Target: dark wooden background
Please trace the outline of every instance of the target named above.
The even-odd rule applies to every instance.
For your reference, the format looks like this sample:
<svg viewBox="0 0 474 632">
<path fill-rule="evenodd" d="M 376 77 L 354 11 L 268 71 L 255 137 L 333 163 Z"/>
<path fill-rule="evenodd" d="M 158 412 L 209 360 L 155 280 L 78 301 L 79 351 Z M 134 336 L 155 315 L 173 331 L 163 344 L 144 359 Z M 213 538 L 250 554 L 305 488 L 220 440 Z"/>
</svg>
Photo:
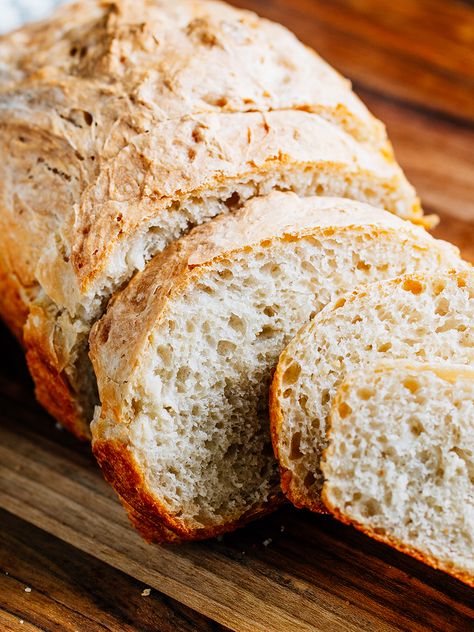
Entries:
<svg viewBox="0 0 474 632">
<path fill-rule="evenodd" d="M 474 631 L 474 593 L 460 583 L 326 518 L 286 508 L 273 516 L 219 541 L 176 548 L 147 547 L 129 527 L 112 493 L 102 481 L 87 446 L 79 445 L 62 431 L 35 404 L 21 353 L 6 331 L 0 327 L 0 632 L 12 630 L 82 631 L 109 630 L 117 631 L 260 630 L 407 630 Z M 458 244 L 468 259 L 474 260 L 474 5 L 467 1 L 419 0 L 238 0 L 234 3 L 285 24 L 353 81 L 355 88 L 376 115 L 385 120 L 399 160 L 421 195 L 426 211 L 439 214 L 442 220 L 435 233 Z M 148 586 L 154 587 L 148 597 L 140 594 Z"/>
</svg>

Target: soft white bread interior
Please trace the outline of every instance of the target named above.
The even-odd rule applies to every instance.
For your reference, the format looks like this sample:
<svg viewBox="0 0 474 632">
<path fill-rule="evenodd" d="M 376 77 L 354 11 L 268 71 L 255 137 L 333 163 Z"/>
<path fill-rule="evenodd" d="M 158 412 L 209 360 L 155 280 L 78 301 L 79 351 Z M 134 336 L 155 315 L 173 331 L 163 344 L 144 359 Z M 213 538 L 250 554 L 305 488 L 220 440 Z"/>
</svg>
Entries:
<svg viewBox="0 0 474 632">
<path fill-rule="evenodd" d="M 337 389 L 347 374 L 386 359 L 405 359 L 423 362 L 449 361 L 467 365 L 474 365 L 474 271 L 466 263 L 466 270 L 417 274 L 372 284 L 358 289 L 329 305 L 310 323 L 302 328 L 281 355 L 273 381 L 270 406 L 274 448 L 280 464 L 283 490 L 295 505 L 318 510 L 322 509 L 320 496 L 323 480 L 320 464 L 322 452 L 327 446 L 327 424 L 333 398 Z"/>
<path fill-rule="evenodd" d="M 371 366 L 346 376 L 332 401 L 329 424 L 329 445 L 324 454 L 321 466 L 325 481 L 322 496 L 325 505 L 340 519 L 355 526 L 369 535 L 412 555 L 474 586 L 474 368 L 456 365 L 409 364 L 401 361 Z"/>
<path fill-rule="evenodd" d="M 280 497 L 276 463 L 272 453 L 268 419 L 268 385 L 280 351 L 300 327 L 342 291 L 376 279 L 387 278 L 409 271 L 451 267 L 459 263 L 457 250 L 433 238 L 423 229 L 383 211 L 353 201 L 316 197 L 303 199 L 292 193 L 276 193 L 248 202 L 242 210 L 215 219 L 168 247 L 131 280 L 127 288 L 113 298 L 104 317 L 93 328 L 90 341 L 91 356 L 98 382 L 101 403 L 92 426 L 94 451 L 106 476 L 124 500 L 150 523 L 163 524 L 184 538 L 206 537 L 232 528 L 274 507 Z"/>
<path fill-rule="evenodd" d="M 147 0 L 104 2 L 92 0 L 61 9 L 52 20 L 0 37 L 0 207 L 0 280 L 3 295 L 14 300 L 0 300 L 1 314 L 20 337 L 26 320 L 23 339 L 39 400 L 52 414 L 80 436 L 88 437 L 93 407 L 98 402 L 94 377 L 86 354 L 90 326 L 102 314 L 109 298 L 158 252 L 195 225 L 238 208 L 248 199 L 275 190 L 290 190 L 302 195 L 337 195 L 373 203 L 406 218 L 420 220 L 422 213 L 415 193 L 395 161 L 382 126 L 352 93 L 349 84 L 284 28 L 223 4 L 205 0 Z"/>
</svg>

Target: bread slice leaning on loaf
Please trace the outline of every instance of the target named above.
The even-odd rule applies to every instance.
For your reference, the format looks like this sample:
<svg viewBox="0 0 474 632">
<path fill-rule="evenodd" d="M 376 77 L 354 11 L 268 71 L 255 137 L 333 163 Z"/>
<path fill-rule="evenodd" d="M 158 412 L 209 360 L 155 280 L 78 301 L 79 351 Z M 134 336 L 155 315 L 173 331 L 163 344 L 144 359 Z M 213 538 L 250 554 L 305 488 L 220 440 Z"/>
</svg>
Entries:
<svg viewBox="0 0 474 632">
<path fill-rule="evenodd" d="M 204 538 L 226 531 L 274 508 L 281 500 L 276 463 L 272 453 L 268 419 L 268 385 L 279 353 L 300 327 L 343 291 L 374 279 L 390 277 L 408 271 L 450 267 L 459 263 L 458 251 L 448 244 L 435 240 L 423 229 L 379 209 L 348 200 L 316 197 L 302 199 L 292 193 L 274 193 L 247 203 L 242 210 L 215 219 L 168 247 L 135 276 L 125 289 L 114 296 L 104 317 L 93 328 L 90 340 L 91 356 L 98 382 L 101 404 L 92 426 L 94 452 L 108 480 L 133 511 L 133 522 L 141 526 L 137 514 L 142 514 L 146 537 L 151 537 L 150 524 L 164 525 L 184 539 Z M 163 539 L 161 529 L 154 539 Z"/>
<path fill-rule="evenodd" d="M 369 535 L 452 575 L 474 587 L 474 368 L 448 364 L 433 365 L 408 363 L 401 361 L 370 366 L 346 376 L 333 399 L 329 422 L 329 445 L 324 454 L 321 466 L 325 479 L 322 498 L 328 509 L 339 519 L 355 526 Z"/>
<path fill-rule="evenodd" d="M 395 162 L 382 125 L 372 117 L 340 76 L 285 29 L 223 4 L 204 0 L 111 2 L 90 1 L 59 10 L 55 18 L 0 38 L 0 290 L 0 313 L 24 343 L 39 400 L 59 420 L 80 437 L 89 437 L 89 423 L 98 400 L 96 382 L 88 357 L 88 337 L 91 326 L 103 313 L 109 298 L 156 254 L 195 225 L 240 208 L 248 199 L 275 190 L 290 190 L 302 195 L 343 196 L 379 205 L 403 217 L 420 221 L 422 214 L 416 194 Z"/>
<path fill-rule="evenodd" d="M 302 328 L 280 356 L 272 385 L 270 405 L 273 445 L 280 464 L 282 487 L 287 496 L 295 505 L 319 511 L 323 509 L 321 498 L 323 477 L 320 466 L 321 455 L 327 446 L 328 418 L 334 395 L 347 374 L 368 367 L 381 360 L 404 359 L 423 362 L 453 362 L 474 366 L 474 271 L 468 263 L 465 270 L 417 274 L 371 284 L 357 289 L 330 304 L 310 323 Z"/>
</svg>

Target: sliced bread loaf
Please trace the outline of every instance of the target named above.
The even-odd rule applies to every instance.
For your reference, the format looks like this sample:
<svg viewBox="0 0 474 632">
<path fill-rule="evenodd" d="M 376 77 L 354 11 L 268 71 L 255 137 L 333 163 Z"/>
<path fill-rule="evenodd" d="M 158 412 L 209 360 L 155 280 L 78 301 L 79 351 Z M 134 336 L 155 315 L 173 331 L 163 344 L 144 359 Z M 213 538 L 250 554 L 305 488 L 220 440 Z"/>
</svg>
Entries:
<svg viewBox="0 0 474 632">
<path fill-rule="evenodd" d="M 451 574 L 474 587 L 474 368 L 456 365 L 409 364 L 401 362 L 371 366 L 346 376 L 333 399 L 329 423 L 329 445 L 324 454 L 321 467 L 325 479 L 322 496 L 323 502 L 335 516 L 372 536 Z"/>
<path fill-rule="evenodd" d="M 282 486 L 287 496 L 295 505 L 321 510 L 321 492 L 323 477 L 320 467 L 321 454 L 327 445 L 327 430 L 328 416 L 336 390 L 347 374 L 385 359 L 406 359 L 424 362 L 450 361 L 474 366 L 474 272 L 470 266 L 466 270 L 448 273 L 442 272 L 418 274 L 372 284 L 358 289 L 327 306 L 312 322 L 302 328 L 281 355 L 273 381 L 270 406 L 274 449 L 280 463 Z"/>
<path fill-rule="evenodd" d="M 111 301 L 106 314 L 93 328 L 90 340 L 91 356 L 98 382 L 101 403 L 92 426 L 94 452 L 107 478 L 132 510 L 135 524 L 143 523 L 145 535 L 152 538 L 152 524 L 157 524 L 156 540 L 163 539 L 163 524 L 185 539 L 208 537 L 230 529 L 274 508 L 280 501 L 277 466 L 272 453 L 268 421 L 268 388 L 272 370 L 282 349 L 299 328 L 342 291 L 371 280 L 390 277 L 411 270 L 450 267 L 459 263 L 458 254 L 450 245 L 434 240 L 425 230 L 378 209 L 347 200 L 315 197 L 302 199 L 291 193 L 275 193 L 249 202 L 233 215 L 222 216 L 196 229 L 158 255 Z"/>
<path fill-rule="evenodd" d="M 220 3 L 203 0 L 174 2 L 145 0 L 105 2 L 93 0 L 62 9 L 53 19 L 0 38 L 0 70 L 3 79 L 0 94 L 0 294 L 15 300 L 0 300 L 0 311 L 13 330 L 23 339 L 39 400 L 53 415 L 81 437 L 88 437 L 93 408 L 98 401 L 95 380 L 86 351 L 91 324 L 102 315 L 109 298 L 155 255 L 192 226 L 238 208 L 248 199 L 275 189 L 294 191 L 301 195 L 337 195 L 373 203 L 402 216 L 419 220 L 422 213 L 415 193 L 394 160 L 383 128 L 350 91 L 350 85 L 283 28 Z"/>
</svg>

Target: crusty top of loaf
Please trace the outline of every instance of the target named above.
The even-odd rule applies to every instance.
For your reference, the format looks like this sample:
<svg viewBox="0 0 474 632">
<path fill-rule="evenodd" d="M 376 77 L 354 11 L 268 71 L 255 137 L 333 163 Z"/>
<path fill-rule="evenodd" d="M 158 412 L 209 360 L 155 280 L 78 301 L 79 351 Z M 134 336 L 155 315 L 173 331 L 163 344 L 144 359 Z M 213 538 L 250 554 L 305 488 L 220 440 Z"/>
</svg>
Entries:
<svg viewBox="0 0 474 632">
<path fill-rule="evenodd" d="M 291 165 L 302 172 L 321 163 L 367 176 L 368 185 L 394 191 L 400 189 L 401 213 L 418 215 L 417 199 L 387 148 L 384 127 L 372 117 L 350 89 L 350 85 L 286 29 L 223 4 L 206 0 L 174 2 L 169 1 L 103 2 L 92 0 L 63 8 L 48 23 L 30 25 L 0 39 L 0 141 L 5 159 L 0 166 L 0 192 L 6 259 L 24 287 L 39 282 L 53 301 L 75 313 L 94 283 L 101 287 L 110 271 L 110 258 L 135 230 L 188 196 L 199 196 L 202 190 L 217 189 L 222 181 L 243 180 L 248 173 L 277 171 Z M 25 244 L 19 252 L 15 245 L 18 240 Z"/>
<path fill-rule="evenodd" d="M 10 216 L 16 227 L 7 232 L 18 236 L 18 218 L 14 207 L 22 204 L 36 211 L 29 224 L 29 238 L 24 240 L 25 245 L 36 249 L 36 253 L 17 252 L 15 266 L 25 278 L 32 269 L 32 261 L 37 261 L 36 276 L 52 299 L 75 312 L 75 304 L 81 304 L 80 293 L 86 293 L 96 282 L 99 287 L 103 281 L 99 276 L 122 243 L 151 221 L 173 210 L 173 203 L 199 196 L 214 189 L 219 196 L 219 185 L 251 179 L 251 174 L 270 174 L 289 169 L 317 170 L 332 177 L 359 177 L 366 174 L 368 188 L 389 189 L 388 196 L 400 188 L 400 197 L 408 200 L 413 193 L 396 164 L 387 161 L 317 115 L 299 111 L 286 112 L 217 114 L 210 113 L 155 124 L 153 134 L 146 132 L 138 134 L 125 146 L 115 142 L 116 156 L 107 161 L 95 149 L 89 156 L 98 158 L 91 164 L 79 151 L 57 112 L 51 109 L 48 114 L 38 114 L 34 109 L 16 110 L 14 101 L 10 101 L 8 113 L 0 111 L 0 123 L 9 122 L 4 137 L 10 157 L 6 165 L 0 187 L 9 198 L 11 215 L 2 217 L 5 223 Z M 27 180 L 33 172 L 35 180 Z"/>
<path fill-rule="evenodd" d="M 323 236 L 336 230 L 349 228 L 364 231 L 371 230 L 378 235 L 396 234 L 412 243 L 406 247 L 433 248 L 434 244 L 455 262 L 459 251 L 450 244 L 434 240 L 425 230 L 391 214 L 362 203 L 338 198 L 301 198 L 291 193 L 274 192 L 267 196 L 250 201 L 236 215 L 223 215 L 204 225 L 200 226 L 156 256 L 128 285 L 123 291 L 115 294 L 104 317 L 92 329 L 90 340 L 90 353 L 99 383 L 102 402 L 114 410 L 114 402 L 123 402 L 127 392 L 132 390 L 132 377 L 150 332 L 164 316 L 167 306 L 175 294 L 179 294 L 213 263 L 238 251 L 251 251 L 254 246 L 268 242 L 268 246 L 280 239 L 293 239 L 310 234 Z M 98 429 L 96 436 L 102 433 Z"/>
<path fill-rule="evenodd" d="M 210 0 L 88 0 L 61 8 L 47 24 L 33 24 L 0 39 L 1 80 L 7 88 L 27 82 L 32 93 L 54 96 L 52 90 L 59 89 L 96 118 L 100 113 L 100 128 L 109 128 L 115 122 L 114 113 L 119 109 L 123 122 L 144 128 L 159 121 L 181 117 L 187 114 L 211 111 L 260 111 L 301 108 L 319 112 L 326 106 L 335 111 L 325 113 L 331 118 L 339 118 L 342 124 L 358 137 L 386 146 L 384 126 L 372 116 L 350 88 L 350 84 L 316 54 L 302 44 L 284 27 L 223 3 Z M 82 111 L 71 112 L 71 118 L 81 124 Z M 127 110 L 114 100 L 126 100 Z"/>
</svg>

